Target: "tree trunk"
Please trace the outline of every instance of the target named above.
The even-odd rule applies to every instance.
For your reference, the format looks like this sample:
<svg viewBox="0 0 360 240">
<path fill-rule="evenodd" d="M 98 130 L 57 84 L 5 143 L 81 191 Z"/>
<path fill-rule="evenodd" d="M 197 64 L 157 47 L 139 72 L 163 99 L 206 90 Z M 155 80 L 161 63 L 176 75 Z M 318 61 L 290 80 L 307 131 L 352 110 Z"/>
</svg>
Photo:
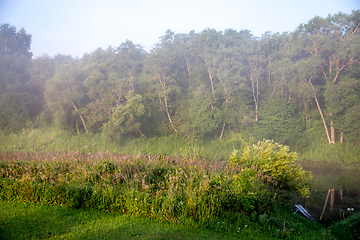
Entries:
<svg viewBox="0 0 360 240">
<path fill-rule="evenodd" d="M 146 139 L 147 139 L 147 136 L 138 128 L 136 126 L 135 122 L 132 123 L 134 126 L 142 136 Z M 126 118 L 130 121 L 129 117 Z"/>
<path fill-rule="evenodd" d="M 259 95 L 258 88 L 258 79 L 257 82 L 257 86 L 256 84 L 257 90 L 255 95 L 255 88 L 254 84 L 255 85 L 252 78 L 251 79 L 252 85 L 252 89 L 254 101 L 255 109 L 255 115 L 256 113 L 255 120 L 257 123 L 258 119 L 258 93 Z"/>
<path fill-rule="evenodd" d="M 164 98 L 166 112 L 170 123 L 172 127 L 175 132 L 178 132 L 176 128 L 174 127 L 171 117 L 169 113 L 167 101 L 166 94 Z"/>
<path fill-rule="evenodd" d="M 214 87 L 213 76 L 209 70 L 208 71 L 209 77 L 211 84 L 212 90 L 213 95 L 214 93 Z"/>
<path fill-rule="evenodd" d="M 325 119 L 321 110 L 321 108 L 317 98 L 316 93 L 314 87 L 311 82 L 311 80 L 310 78 L 309 84 L 311 85 L 313 92 L 314 98 L 316 102 L 318 109 L 322 119 L 326 134 L 327 138 L 329 143 L 331 144 L 331 140 L 330 137 L 326 123 Z"/>
<path fill-rule="evenodd" d="M 344 133 L 342 132 L 341 131 L 340 139 L 340 143 L 343 143 L 343 137 Z"/>
<path fill-rule="evenodd" d="M 146 139 L 147 139 L 147 136 L 138 128 L 137 127 L 138 132 Z"/>
<path fill-rule="evenodd" d="M 330 128 L 331 132 L 331 143 L 334 144 L 335 144 L 335 130 L 333 126 L 333 121 L 332 120 L 330 124 L 331 126 Z"/>
<path fill-rule="evenodd" d="M 82 121 L 84 128 L 86 132 L 87 134 L 88 132 L 88 131 L 85 124 L 84 120 L 81 114 L 78 110 L 74 103 L 73 102 L 72 100 L 72 104 L 75 109 L 79 115 Z"/>
<path fill-rule="evenodd" d="M 224 132 L 225 125 L 226 125 L 224 121 L 221 134 L 219 139 L 221 140 L 223 136 Z"/>
</svg>

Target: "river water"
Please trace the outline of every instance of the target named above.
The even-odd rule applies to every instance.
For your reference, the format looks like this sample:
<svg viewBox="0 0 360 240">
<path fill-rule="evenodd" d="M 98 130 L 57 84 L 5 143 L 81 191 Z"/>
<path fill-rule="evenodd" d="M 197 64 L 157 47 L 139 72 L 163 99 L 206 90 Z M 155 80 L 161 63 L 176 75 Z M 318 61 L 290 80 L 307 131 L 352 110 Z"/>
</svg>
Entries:
<svg viewBox="0 0 360 240">
<path fill-rule="evenodd" d="M 294 196 L 290 201 L 291 206 L 295 208 L 294 204 L 301 204 L 318 222 L 322 216 L 322 221 L 330 221 L 337 220 L 344 217 L 340 213 L 343 209 L 345 217 L 346 217 L 352 213 L 347 209 L 352 207 L 356 213 L 360 211 L 360 170 L 351 170 L 337 169 L 332 166 L 315 166 L 315 164 L 301 164 L 304 170 L 312 172 L 313 176 L 314 186 L 311 192 L 310 198 L 305 199 Z M 323 211 L 326 200 L 328 198 L 324 212 Z"/>
</svg>

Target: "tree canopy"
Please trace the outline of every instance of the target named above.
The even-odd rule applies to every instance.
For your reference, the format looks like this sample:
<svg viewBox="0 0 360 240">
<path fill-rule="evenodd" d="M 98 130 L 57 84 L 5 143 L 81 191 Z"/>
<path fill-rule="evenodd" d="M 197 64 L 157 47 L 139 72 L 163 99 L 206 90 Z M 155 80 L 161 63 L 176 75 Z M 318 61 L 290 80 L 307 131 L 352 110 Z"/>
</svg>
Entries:
<svg viewBox="0 0 360 240">
<path fill-rule="evenodd" d="M 0 126 L 3 131 L 17 131 L 41 116 L 48 116 L 48 124 L 74 132 L 79 131 L 98 134 L 111 141 L 122 141 L 128 138 L 155 137 L 173 135 L 195 139 L 221 139 L 232 134 L 248 134 L 260 140 L 266 137 L 287 145 L 296 146 L 298 139 L 314 139 L 331 144 L 337 142 L 360 142 L 360 47 L 360 13 L 358 9 L 349 14 L 340 13 L 323 18 L 315 17 L 292 32 L 283 34 L 267 32 L 260 37 L 254 37 L 249 30 L 238 31 L 231 29 L 221 31 L 206 29 L 198 33 L 176 34 L 168 29 L 151 52 L 144 51 L 142 47 L 128 40 L 117 47 L 99 48 L 77 60 L 63 54 L 52 57 L 46 55 L 33 59 L 30 51 L 31 35 L 8 24 L 0 24 Z"/>
</svg>

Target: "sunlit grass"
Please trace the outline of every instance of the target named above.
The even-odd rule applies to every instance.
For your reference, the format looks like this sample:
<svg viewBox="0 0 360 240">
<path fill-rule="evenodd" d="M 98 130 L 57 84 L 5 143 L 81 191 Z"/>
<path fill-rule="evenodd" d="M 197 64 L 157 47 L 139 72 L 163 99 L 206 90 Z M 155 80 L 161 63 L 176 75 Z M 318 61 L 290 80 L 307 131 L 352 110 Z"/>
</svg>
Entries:
<svg viewBox="0 0 360 240">
<path fill-rule="evenodd" d="M 10 203 L 0 202 L 0 239 L 42 239 L 46 238 L 51 239 L 236 239 L 233 237 L 201 228 L 196 228 L 189 226 L 141 218 L 132 217 L 113 213 L 105 213 L 96 211 L 82 210 L 74 210 L 69 208 L 52 206 L 39 205 L 20 203 Z"/>
<path fill-rule="evenodd" d="M 139 155 L 145 155 L 150 154 L 154 155 L 159 153 L 174 156 L 182 157 L 183 150 L 192 148 L 203 149 L 200 156 L 212 160 L 220 160 L 228 157 L 233 150 L 242 148 L 244 143 L 243 138 L 239 139 L 232 134 L 222 140 L 216 139 L 211 141 L 190 139 L 174 136 L 155 137 L 146 139 L 140 138 L 130 139 L 126 141 L 118 143 L 110 142 L 104 142 L 100 134 L 91 134 L 79 133 L 73 135 L 66 131 L 48 128 L 50 129 L 25 129 L 18 133 L 0 134 L 0 151 L 16 152 L 20 151 L 35 152 L 41 151 L 46 152 L 68 152 L 75 151 L 83 153 L 93 152 L 106 152 Z"/>
<path fill-rule="evenodd" d="M 0 201 L 0 239 L 42 239 L 46 238 L 51 239 L 284 239 L 319 239 L 323 240 L 328 239 L 335 239 L 334 235 L 330 231 L 318 224 L 293 213 L 285 208 L 271 215 L 261 214 L 253 214 L 250 216 L 239 216 L 230 215 L 223 218 L 217 218 L 204 222 L 190 222 L 186 225 L 177 223 L 172 223 L 150 219 L 134 217 L 122 214 L 114 213 L 107 213 L 91 210 L 75 210 L 67 207 L 49 206 L 38 204 L 3 202 Z M 282 227 L 285 221 L 285 229 Z"/>
</svg>

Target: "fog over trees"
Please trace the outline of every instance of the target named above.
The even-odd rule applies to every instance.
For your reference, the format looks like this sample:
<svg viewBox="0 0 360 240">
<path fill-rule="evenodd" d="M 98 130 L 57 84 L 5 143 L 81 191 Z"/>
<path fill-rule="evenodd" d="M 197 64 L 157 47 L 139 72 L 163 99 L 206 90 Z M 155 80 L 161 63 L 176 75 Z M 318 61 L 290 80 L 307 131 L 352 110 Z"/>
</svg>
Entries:
<svg viewBox="0 0 360 240">
<path fill-rule="evenodd" d="M 59 54 L 53 57 L 45 55 L 33 59 L 30 49 L 32 36 L 23 29 L 18 30 L 9 24 L 0 24 L 0 126 L 3 133 L 17 132 L 24 128 L 56 128 L 68 130 L 73 133 L 80 132 L 99 135 L 104 141 L 122 141 L 135 138 L 147 138 L 174 135 L 185 138 L 210 140 L 221 139 L 237 134 L 244 137 L 258 139 L 268 138 L 291 146 L 304 147 L 312 141 L 329 143 L 342 142 L 360 144 L 360 10 L 347 14 L 340 13 L 323 18 L 317 16 L 290 33 L 264 33 L 261 38 L 254 37 L 249 30 L 238 31 L 231 29 L 221 31 L 206 29 L 198 33 L 176 34 L 168 29 L 154 49 L 147 53 L 142 47 L 128 40 L 117 47 L 100 48 L 78 59 Z"/>
</svg>

